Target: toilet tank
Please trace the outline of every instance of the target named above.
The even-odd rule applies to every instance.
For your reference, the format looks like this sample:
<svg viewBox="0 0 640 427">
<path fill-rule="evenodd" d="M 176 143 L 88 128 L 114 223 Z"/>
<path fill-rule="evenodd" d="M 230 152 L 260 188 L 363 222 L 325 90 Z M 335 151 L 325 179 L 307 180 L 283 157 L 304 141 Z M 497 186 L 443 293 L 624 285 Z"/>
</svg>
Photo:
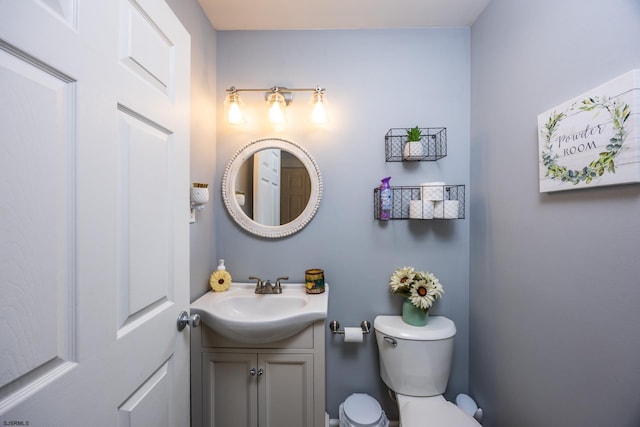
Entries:
<svg viewBox="0 0 640 427">
<path fill-rule="evenodd" d="M 441 316 L 430 316 L 427 326 L 416 327 L 406 324 L 400 316 L 377 316 L 374 321 L 374 326 L 379 354 L 380 376 L 388 387 L 397 393 L 410 396 L 436 396 L 444 393 L 447 385 L 451 368 L 453 353 L 453 341 L 456 331 L 455 324 L 448 318 Z"/>
</svg>

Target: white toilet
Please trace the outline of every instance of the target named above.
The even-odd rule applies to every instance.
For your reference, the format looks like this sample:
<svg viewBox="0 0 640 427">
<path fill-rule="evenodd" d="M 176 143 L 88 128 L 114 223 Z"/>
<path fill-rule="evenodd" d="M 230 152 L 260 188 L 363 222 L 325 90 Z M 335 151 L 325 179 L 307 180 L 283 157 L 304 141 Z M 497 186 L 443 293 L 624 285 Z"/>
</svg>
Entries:
<svg viewBox="0 0 640 427">
<path fill-rule="evenodd" d="M 443 395 L 448 382 L 453 357 L 453 341 L 456 331 L 455 324 L 450 319 L 440 316 L 431 316 L 426 326 L 417 327 L 406 324 L 400 316 L 376 316 L 374 326 L 379 353 L 381 378 L 390 389 L 396 393 L 401 427 L 476 427 L 481 426 L 476 420 L 454 404 L 444 399 Z"/>
</svg>

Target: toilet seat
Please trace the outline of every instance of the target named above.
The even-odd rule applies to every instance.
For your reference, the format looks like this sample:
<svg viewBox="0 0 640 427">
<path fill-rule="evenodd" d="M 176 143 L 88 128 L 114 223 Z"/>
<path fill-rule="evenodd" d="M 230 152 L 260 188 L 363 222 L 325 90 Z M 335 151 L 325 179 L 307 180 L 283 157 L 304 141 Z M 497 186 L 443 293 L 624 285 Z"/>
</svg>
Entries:
<svg viewBox="0 0 640 427">
<path fill-rule="evenodd" d="M 421 397 L 405 396 L 397 394 L 397 398 L 400 417 L 401 427 L 481 427 L 481 425 L 472 417 L 463 412 L 461 409 L 454 404 L 445 400 L 443 396 Z"/>
<path fill-rule="evenodd" d="M 372 397 L 364 393 L 354 393 L 346 399 L 344 403 L 340 406 L 341 426 L 352 427 L 384 427 L 388 426 L 388 421 L 378 401 Z"/>
</svg>

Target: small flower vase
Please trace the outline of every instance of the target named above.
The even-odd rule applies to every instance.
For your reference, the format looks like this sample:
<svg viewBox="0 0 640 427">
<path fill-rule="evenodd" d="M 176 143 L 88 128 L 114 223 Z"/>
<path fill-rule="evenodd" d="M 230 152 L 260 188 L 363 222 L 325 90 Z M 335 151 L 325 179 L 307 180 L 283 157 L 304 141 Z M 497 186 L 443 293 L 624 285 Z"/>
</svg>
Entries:
<svg viewBox="0 0 640 427">
<path fill-rule="evenodd" d="M 422 141 L 409 141 L 405 143 L 403 151 L 403 160 L 421 160 L 424 156 L 424 149 Z"/>
<path fill-rule="evenodd" d="M 410 325 L 415 326 L 425 326 L 428 322 L 428 311 L 425 311 L 413 305 L 407 297 L 403 302 L 402 309 L 402 318 L 404 322 Z"/>
</svg>

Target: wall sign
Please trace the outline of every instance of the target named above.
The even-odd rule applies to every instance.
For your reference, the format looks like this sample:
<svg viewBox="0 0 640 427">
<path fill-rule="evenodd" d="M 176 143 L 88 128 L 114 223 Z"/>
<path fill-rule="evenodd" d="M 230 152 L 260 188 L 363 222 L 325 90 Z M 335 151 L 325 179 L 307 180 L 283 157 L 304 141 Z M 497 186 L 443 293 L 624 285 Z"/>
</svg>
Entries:
<svg viewBox="0 0 640 427">
<path fill-rule="evenodd" d="M 621 76 L 541 114 L 538 117 L 540 181 L 540 192 L 548 192 L 636 182 L 640 182 L 640 70 L 633 70 Z"/>
</svg>

